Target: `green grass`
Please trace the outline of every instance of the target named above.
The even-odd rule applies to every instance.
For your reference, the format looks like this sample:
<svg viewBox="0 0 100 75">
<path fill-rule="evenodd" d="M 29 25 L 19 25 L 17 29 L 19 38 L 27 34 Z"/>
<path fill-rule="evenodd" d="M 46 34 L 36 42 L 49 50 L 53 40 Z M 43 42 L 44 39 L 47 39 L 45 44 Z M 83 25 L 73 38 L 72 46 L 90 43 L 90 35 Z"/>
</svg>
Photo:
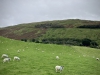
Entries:
<svg viewBox="0 0 100 75">
<path fill-rule="evenodd" d="M 0 75 L 100 75 L 100 61 L 97 61 L 96 59 L 97 57 L 100 58 L 100 49 L 97 49 L 85 47 L 73 46 L 69 46 L 49 44 L 43 44 L 37 43 L 23 42 L 15 40 L 5 38 L 1 37 L 0 38 L 0 55 L 2 55 L 4 53 L 9 55 L 12 59 L 10 62 L 11 63 L 2 63 L 2 59 L 0 59 Z M 63 69 L 62 73 L 56 73 L 54 67 L 57 65 L 63 65 L 64 67 L 64 71 Z M 15 61 L 13 61 L 13 58 L 15 56 L 19 56 L 21 60 L 19 62 Z M 54 58 L 58 55 L 60 58 L 61 59 L 57 60 Z M 19 53 L 16 51 L 20 50 L 20 52 Z"/>
<path fill-rule="evenodd" d="M 100 29 L 86 29 L 72 28 L 60 28 L 56 29 L 52 28 L 51 29 L 47 29 L 49 30 L 45 33 L 47 34 L 45 34 L 41 37 L 39 38 L 58 38 L 58 37 L 63 39 L 64 38 L 69 38 L 82 39 L 87 38 L 93 40 L 95 40 L 99 45 L 100 43 L 100 37 L 99 39 L 100 35 Z M 52 34 L 51 35 L 51 33 L 52 33 Z"/>
</svg>

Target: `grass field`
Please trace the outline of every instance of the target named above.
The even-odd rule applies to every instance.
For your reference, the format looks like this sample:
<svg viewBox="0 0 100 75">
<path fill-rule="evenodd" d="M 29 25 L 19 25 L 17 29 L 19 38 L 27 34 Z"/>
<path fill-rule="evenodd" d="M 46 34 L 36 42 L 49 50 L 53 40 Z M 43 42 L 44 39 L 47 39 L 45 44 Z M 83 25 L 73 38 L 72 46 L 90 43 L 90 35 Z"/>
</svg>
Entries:
<svg viewBox="0 0 100 75">
<path fill-rule="evenodd" d="M 0 38 L 0 55 L 4 54 L 4 53 L 9 55 L 12 59 L 9 63 L 2 63 L 2 57 L 0 60 L 0 75 L 100 75 L 100 61 L 97 61 L 96 59 L 97 57 L 100 58 L 100 49 L 90 48 L 86 47 L 72 46 L 59 45 L 49 44 L 43 44 L 37 43 L 25 42 L 9 39 L 1 37 Z M 53 68 L 57 65 L 61 65 L 64 66 L 64 71 L 63 69 L 62 73 L 56 73 L 55 68 Z M 13 61 L 13 57 L 15 56 L 19 56 L 21 60 L 19 62 L 15 61 Z M 56 60 L 55 57 L 58 56 L 61 58 L 58 60 Z M 17 52 L 18 50 L 20 51 L 19 53 Z"/>
</svg>

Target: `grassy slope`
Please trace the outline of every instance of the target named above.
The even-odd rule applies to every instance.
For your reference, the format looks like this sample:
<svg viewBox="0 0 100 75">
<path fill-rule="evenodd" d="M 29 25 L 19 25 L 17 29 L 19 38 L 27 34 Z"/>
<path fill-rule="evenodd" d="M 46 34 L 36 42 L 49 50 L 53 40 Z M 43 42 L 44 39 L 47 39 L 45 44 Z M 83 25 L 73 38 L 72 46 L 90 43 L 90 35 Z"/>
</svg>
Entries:
<svg viewBox="0 0 100 75">
<path fill-rule="evenodd" d="M 67 28 L 53 29 L 54 28 L 50 29 L 45 33 L 47 34 L 45 34 L 41 37 L 39 38 L 70 38 L 81 39 L 88 38 L 95 41 L 100 44 L 100 37 L 99 39 L 100 35 L 100 29 L 83 29 L 73 28 L 69 28 L 65 29 Z M 51 33 L 52 33 L 52 34 L 51 35 Z"/>
<path fill-rule="evenodd" d="M 98 49 L 84 47 L 72 46 L 65 46 L 49 44 L 41 44 L 25 42 L 17 41 L 0 37 L 0 56 L 4 53 L 8 54 L 12 59 L 13 60 L 13 56 L 18 56 L 22 59 L 18 62 L 14 61 L 9 62 L 11 63 L 2 63 L 2 59 L 0 59 L 0 75 L 61 75 L 60 73 L 56 73 L 54 67 L 57 65 L 63 65 L 64 67 L 64 71 L 63 69 L 62 75 L 99 75 L 100 73 L 100 61 L 98 61 L 94 58 L 99 57 L 100 59 L 100 50 Z M 57 60 L 54 58 L 58 55 L 60 58 L 61 59 Z M 17 50 L 20 50 L 20 53 L 17 53 Z"/>
</svg>

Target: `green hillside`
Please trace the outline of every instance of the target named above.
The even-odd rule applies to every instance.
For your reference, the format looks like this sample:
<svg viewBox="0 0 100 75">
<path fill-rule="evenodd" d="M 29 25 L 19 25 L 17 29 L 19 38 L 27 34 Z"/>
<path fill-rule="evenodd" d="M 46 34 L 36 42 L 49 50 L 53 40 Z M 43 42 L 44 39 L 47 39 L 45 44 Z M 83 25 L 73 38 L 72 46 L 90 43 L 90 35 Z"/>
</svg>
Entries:
<svg viewBox="0 0 100 75">
<path fill-rule="evenodd" d="M 21 24 L 13 26 L 11 26 L 3 28 L 0 29 L 0 36 L 6 37 L 12 39 L 20 40 L 24 41 L 28 41 L 40 43 L 44 43 L 61 44 L 68 45 L 83 46 L 87 46 L 95 48 L 100 48 L 100 21 L 93 21 L 87 20 L 73 19 L 70 19 L 66 20 L 59 20 L 51 21 L 37 22 L 31 23 Z M 83 43 L 84 39 L 86 42 L 88 38 L 88 43 L 89 43 L 88 45 L 84 44 Z"/>
<path fill-rule="evenodd" d="M 88 47 L 70 46 L 61 45 L 49 44 L 43 44 L 39 43 L 25 42 L 20 41 L 6 38 L 2 37 L 0 37 L 0 55 L 4 54 L 8 54 L 11 58 L 12 60 L 8 63 L 2 63 L 2 57 L 0 60 L 0 75 L 99 75 L 100 73 L 100 69 L 99 64 L 100 66 L 100 61 L 97 61 L 96 58 L 100 58 L 100 49 L 88 48 Z M 64 66 L 62 73 L 56 73 L 55 68 L 53 68 L 57 65 L 60 65 Z M 13 57 L 15 56 L 19 56 L 20 57 L 20 61 L 19 62 L 15 61 L 13 61 Z M 56 60 L 55 57 L 58 56 L 61 58 L 58 60 Z M 18 50 L 20 51 L 19 53 L 17 52 Z"/>
</svg>

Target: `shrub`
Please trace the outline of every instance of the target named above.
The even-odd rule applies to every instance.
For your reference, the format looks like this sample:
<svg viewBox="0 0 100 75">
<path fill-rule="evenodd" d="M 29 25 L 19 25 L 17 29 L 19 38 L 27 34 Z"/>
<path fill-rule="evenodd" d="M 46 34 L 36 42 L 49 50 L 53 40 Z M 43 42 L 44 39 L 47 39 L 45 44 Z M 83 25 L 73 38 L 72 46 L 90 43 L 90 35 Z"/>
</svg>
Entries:
<svg viewBox="0 0 100 75">
<path fill-rule="evenodd" d="M 86 38 L 82 40 L 82 45 L 85 46 L 90 46 L 90 44 L 91 40 Z"/>
<path fill-rule="evenodd" d="M 21 39 L 21 41 L 23 41 L 27 42 L 27 39 Z"/>
</svg>

